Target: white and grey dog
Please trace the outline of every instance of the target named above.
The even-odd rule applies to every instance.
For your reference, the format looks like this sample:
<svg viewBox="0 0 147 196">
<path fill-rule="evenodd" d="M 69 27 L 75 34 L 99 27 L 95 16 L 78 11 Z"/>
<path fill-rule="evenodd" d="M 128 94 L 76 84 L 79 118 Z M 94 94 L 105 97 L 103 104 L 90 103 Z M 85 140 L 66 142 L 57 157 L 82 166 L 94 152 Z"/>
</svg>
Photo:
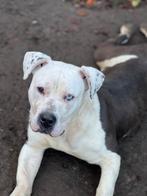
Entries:
<svg viewBox="0 0 147 196">
<path fill-rule="evenodd" d="M 80 67 L 62 62 L 52 60 L 50 57 L 40 52 L 27 52 L 24 58 L 23 67 L 24 75 L 24 79 L 27 79 L 30 74 L 33 73 L 33 78 L 28 92 L 30 105 L 30 115 L 28 129 L 28 139 L 22 149 L 19 157 L 17 173 L 17 184 L 11 196 L 31 196 L 33 182 L 40 166 L 44 151 L 48 148 L 53 148 L 62 151 L 86 161 L 91 164 L 96 164 L 100 166 L 102 171 L 99 185 L 96 191 L 96 196 L 113 196 L 115 185 L 119 172 L 120 166 L 120 156 L 116 153 L 115 148 L 116 137 L 115 130 L 119 123 L 113 123 L 117 121 L 121 122 L 116 107 L 112 108 L 113 100 L 110 107 L 107 106 L 109 105 L 106 100 L 111 100 L 114 94 L 104 93 L 107 89 L 99 88 L 102 86 L 104 79 L 104 74 L 100 71 L 94 68 L 84 66 Z M 114 104 L 118 104 L 121 107 L 125 107 L 116 99 Z M 109 130 L 108 132 L 109 127 L 113 130 L 111 135 Z M 120 83 L 122 81 L 118 81 L 116 85 Z M 124 79 L 118 75 L 118 78 Z M 119 111 L 123 112 L 123 109 Z M 108 146 L 114 146 L 111 148 Z M 106 86 L 108 86 L 106 81 Z"/>
</svg>

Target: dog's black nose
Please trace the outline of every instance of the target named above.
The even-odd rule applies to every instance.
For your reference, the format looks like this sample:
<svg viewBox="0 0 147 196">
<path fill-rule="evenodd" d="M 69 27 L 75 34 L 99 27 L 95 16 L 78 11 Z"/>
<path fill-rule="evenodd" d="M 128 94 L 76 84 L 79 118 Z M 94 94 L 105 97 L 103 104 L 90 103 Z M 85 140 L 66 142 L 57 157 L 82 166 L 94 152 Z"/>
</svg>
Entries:
<svg viewBox="0 0 147 196">
<path fill-rule="evenodd" d="M 51 130 L 54 126 L 57 120 L 55 115 L 51 113 L 47 112 L 43 112 L 45 113 L 41 113 L 38 120 L 39 122 L 40 128 L 44 130 L 45 131 L 51 131 Z"/>
</svg>

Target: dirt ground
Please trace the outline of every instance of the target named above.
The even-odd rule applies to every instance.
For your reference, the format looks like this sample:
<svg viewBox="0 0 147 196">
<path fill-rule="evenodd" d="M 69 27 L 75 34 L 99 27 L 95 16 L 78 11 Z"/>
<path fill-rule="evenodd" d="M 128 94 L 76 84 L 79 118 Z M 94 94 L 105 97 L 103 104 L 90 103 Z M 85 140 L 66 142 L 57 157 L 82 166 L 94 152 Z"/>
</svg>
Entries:
<svg viewBox="0 0 147 196">
<path fill-rule="evenodd" d="M 8 196 L 14 186 L 18 154 L 26 138 L 26 134 L 29 106 L 27 98 L 27 89 L 30 81 L 22 81 L 22 61 L 24 53 L 28 50 L 42 51 L 48 54 L 55 59 L 64 61 L 79 65 L 87 64 L 91 66 L 94 64 L 93 55 L 95 45 L 106 40 L 111 37 L 115 36 L 120 25 L 125 22 L 130 22 L 141 23 L 146 21 L 147 17 L 147 4 L 135 10 L 128 9 L 104 8 L 100 9 L 96 8 L 91 9 L 81 8 L 72 4 L 68 1 L 56 0 L 28 0 L 24 1 L 16 0 L 0 0 L 0 196 Z M 100 174 L 100 170 L 98 166 L 93 166 L 63 153 L 52 150 L 48 150 L 45 154 L 42 164 L 33 188 L 33 196 L 94 196 L 96 187 L 98 183 Z M 144 122 L 142 128 L 135 135 L 127 137 L 120 145 L 120 152 L 122 156 L 122 164 L 115 195 L 124 196 L 147 196 L 147 122 Z"/>
</svg>

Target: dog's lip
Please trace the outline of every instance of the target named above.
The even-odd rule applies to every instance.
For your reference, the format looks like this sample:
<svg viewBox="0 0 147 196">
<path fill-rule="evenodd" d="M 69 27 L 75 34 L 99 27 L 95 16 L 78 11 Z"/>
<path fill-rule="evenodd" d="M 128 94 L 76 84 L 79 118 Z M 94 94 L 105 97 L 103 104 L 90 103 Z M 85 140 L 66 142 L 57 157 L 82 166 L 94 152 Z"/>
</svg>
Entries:
<svg viewBox="0 0 147 196">
<path fill-rule="evenodd" d="M 64 129 L 60 135 L 52 135 L 52 130 L 51 132 L 45 131 L 41 131 L 43 130 L 39 129 L 36 131 L 34 132 L 40 132 L 40 133 L 48 135 L 52 137 L 58 137 L 63 135 L 65 131 Z"/>
<path fill-rule="evenodd" d="M 63 132 L 58 136 L 62 136 L 65 132 L 65 130 L 63 130 Z"/>
<path fill-rule="evenodd" d="M 32 129 L 33 131 L 37 133 L 37 132 L 41 132 L 39 133 L 50 135 L 52 137 L 58 137 L 63 135 L 65 131 L 64 129 L 61 134 L 57 135 L 52 135 L 52 133 L 53 131 L 50 132 L 41 130 L 42 129 L 35 129 L 37 130 Z"/>
<path fill-rule="evenodd" d="M 32 124 L 30 121 L 30 126 L 33 131 L 35 132 L 39 132 L 43 134 L 47 134 L 51 136 L 52 137 L 58 137 L 63 135 L 65 131 L 64 129 L 59 135 L 53 135 L 51 134 L 55 131 L 53 130 L 49 131 L 45 131 L 39 128 L 41 127 L 37 126 L 32 126 Z"/>
<path fill-rule="evenodd" d="M 61 134 L 57 135 L 52 135 L 52 132 L 51 132 L 48 134 L 52 137 L 58 137 L 63 135 L 65 131 L 64 129 Z"/>
<path fill-rule="evenodd" d="M 33 126 L 31 122 L 30 121 L 30 126 L 33 131 L 35 132 L 39 132 L 40 130 L 39 126 Z"/>
</svg>

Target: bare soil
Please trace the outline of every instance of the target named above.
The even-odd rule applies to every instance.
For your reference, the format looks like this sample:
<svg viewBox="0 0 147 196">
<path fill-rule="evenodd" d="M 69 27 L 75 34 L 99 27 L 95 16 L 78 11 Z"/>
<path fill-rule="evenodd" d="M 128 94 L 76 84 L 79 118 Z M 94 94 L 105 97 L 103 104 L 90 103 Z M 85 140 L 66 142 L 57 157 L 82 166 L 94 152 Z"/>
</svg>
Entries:
<svg viewBox="0 0 147 196">
<path fill-rule="evenodd" d="M 22 60 L 25 52 L 29 50 L 42 51 L 50 55 L 52 58 L 72 63 L 78 65 L 94 65 L 93 55 L 95 46 L 104 41 L 112 37 L 116 36 L 119 26 L 125 22 L 130 22 L 141 23 L 146 22 L 147 16 L 147 4 L 137 9 L 126 9 L 114 8 L 92 9 L 82 8 L 66 1 L 56 0 L 28 0 L 24 1 L 16 0 L 0 0 L 0 196 L 8 196 L 14 187 L 15 183 L 15 177 L 18 155 L 21 148 L 26 139 L 26 134 L 29 106 L 27 96 L 27 91 L 30 81 L 24 82 L 22 79 Z M 36 179 L 33 190 L 33 196 L 89 196 L 94 196 L 96 187 L 99 181 L 100 171 L 99 166 L 93 166 L 63 153 L 52 150 L 48 150 L 45 154 L 41 167 Z M 120 144 L 120 152 L 122 156 L 122 164 L 115 195 L 124 196 L 147 196 L 147 122 L 143 122 L 142 126 L 138 132 L 124 139 Z"/>
</svg>

